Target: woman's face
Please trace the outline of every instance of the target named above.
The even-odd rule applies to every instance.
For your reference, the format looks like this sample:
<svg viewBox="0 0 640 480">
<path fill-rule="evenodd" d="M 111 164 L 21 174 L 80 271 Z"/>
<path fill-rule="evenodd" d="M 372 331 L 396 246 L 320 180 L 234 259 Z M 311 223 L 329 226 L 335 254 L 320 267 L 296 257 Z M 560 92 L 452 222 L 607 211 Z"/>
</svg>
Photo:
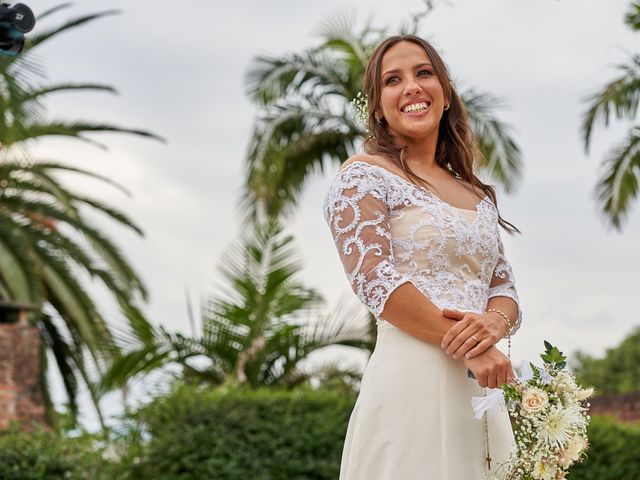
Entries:
<svg viewBox="0 0 640 480">
<path fill-rule="evenodd" d="M 376 114 L 378 118 L 382 116 L 386 120 L 390 134 L 402 138 L 417 140 L 431 136 L 437 136 L 440 121 L 442 117 L 445 104 L 443 89 L 427 54 L 420 45 L 406 41 L 401 41 L 389 49 L 384 55 L 381 62 L 381 91 L 380 106 Z"/>
</svg>

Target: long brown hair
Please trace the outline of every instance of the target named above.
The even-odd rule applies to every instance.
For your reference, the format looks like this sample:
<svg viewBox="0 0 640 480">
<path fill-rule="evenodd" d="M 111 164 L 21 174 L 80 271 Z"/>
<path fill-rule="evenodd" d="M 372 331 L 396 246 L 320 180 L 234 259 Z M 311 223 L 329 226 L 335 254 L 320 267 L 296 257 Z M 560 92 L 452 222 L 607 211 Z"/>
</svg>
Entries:
<svg viewBox="0 0 640 480">
<path fill-rule="evenodd" d="M 475 158 L 483 158 L 469 126 L 466 110 L 449 77 L 445 63 L 432 45 L 423 39 L 413 35 L 389 36 L 377 46 L 369 60 L 364 74 L 363 89 L 368 101 L 368 127 L 370 134 L 365 140 L 364 146 L 367 154 L 383 156 L 390 159 L 418 184 L 422 183 L 431 186 L 427 181 L 413 172 L 408 165 L 405 158 L 406 147 L 396 145 L 392 136 L 387 130 L 386 119 L 376 120 L 376 114 L 381 104 L 381 65 L 384 54 L 393 46 L 402 41 L 411 42 L 420 46 L 424 49 L 430 60 L 439 81 L 442 86 L 445 99 L 451 105 L 444 113 L 440 122 L 435 157 L 437 164 L 443 168 L 452 172 L 461 179 L 482 190 L 491 199 L 497 210 L 497 200 L 494 187 L 483 183 L 473 173 Z M 498 211 L 498 223 L 509 233 L 521 232 L 514 225 L 504 219 Z"/>
</svg>

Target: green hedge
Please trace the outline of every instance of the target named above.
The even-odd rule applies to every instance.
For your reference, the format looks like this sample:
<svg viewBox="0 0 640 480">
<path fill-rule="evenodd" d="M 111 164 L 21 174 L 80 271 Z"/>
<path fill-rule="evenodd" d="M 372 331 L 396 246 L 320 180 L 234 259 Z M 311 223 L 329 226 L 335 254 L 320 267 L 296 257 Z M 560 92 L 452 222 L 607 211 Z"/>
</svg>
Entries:
<svg viewBox="0 0 640 480">
<path fill-rule="evenodd" d="M 247 480 L 321 480 L 338 478 L 340 459 L 347 423 L 356 398 L 333 392 L 316 392 L 304 390 L 289 392 L 266 390 L 252 391 L 236 390 L 228 391 L 182 387 L 173 393 L 154 401 L 134 414 L 135 425 L 127 438 L 122 437 L 107 448 L 94 437 L 66 438 L 44 431 L 27 434 L 15 430 L 0 433 L 0 480 Z M 589 429 L 590 446 L 587 459 L 573 467 L 568 477 L 572 480 L 640 480 L 640 425 L 626 425 L 609 418 L 593 417 Z M 141 446 L 138 434 L 147 439 Z M 119 457 L 119 462 L 104 459 Z"/>
<path fill-rule="evenodd" d="M 592 416 L 588 431 L 589 441 L 588 457 L 580 463 L 573 466 L 568 477 L 571 480 L 640 480 L 640 424 L 630 425 L 621 423 L 614 419 L 606 417 Z"/>
<path fill-rule="evenodd" d="M 64 438 L 48 431 L 41 430 L 30 433 L 23 433 L 16 427 L 0 433 L 0 480 L 107 480 L 124 479 L 125 472 L 121 471 L 122 465 L 112 464 L 103 459 L 103 450 L 93 437 L 87 436 L 76 438 Z"/>
<path fill-rule="evenodd" d="M 340 459 L 348 420 L 355 401 L 353 396 L 343 396 L 334 392 L 254 390 L 226 392 L 183 387 L 170 396 L 157 400 L 139 412 L 138 417 L 150 437 L 141 461 L 135 468 L 134 477 L 161 480 L 187 479 L 192 480 L 326 480 L 335 480 L 339 474 Z"/>
</svg>

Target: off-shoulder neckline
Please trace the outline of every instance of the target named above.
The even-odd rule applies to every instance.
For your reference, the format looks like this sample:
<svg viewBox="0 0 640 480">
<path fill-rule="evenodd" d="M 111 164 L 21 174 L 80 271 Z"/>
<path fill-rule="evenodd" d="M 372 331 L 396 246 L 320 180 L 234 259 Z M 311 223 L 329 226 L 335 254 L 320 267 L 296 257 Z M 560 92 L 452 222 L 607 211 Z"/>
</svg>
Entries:
<svg viewBox="0 0 640 480">
<path fill-rule="evenodd" d="M 437 201 L 451 208 L 467 212 L 477 213 L 481 204 L 486 201 L 490 201 L 488 196 L 486 195 L 475 205 L 474 209 L 468 209 L 455 206 L 447 202 L 425 187 L 421 187 L 409 181 L 403 177 L 381 166 L 359 160 L 355 160 L 345 167 L 340 169 L 340 172 L 345 171 L 352 165 L 361 164 L 376 168 L 384 172 L 389 175 L 399 179 L 405 183 L 426 193 L 433 197 Z"/>
</svg>

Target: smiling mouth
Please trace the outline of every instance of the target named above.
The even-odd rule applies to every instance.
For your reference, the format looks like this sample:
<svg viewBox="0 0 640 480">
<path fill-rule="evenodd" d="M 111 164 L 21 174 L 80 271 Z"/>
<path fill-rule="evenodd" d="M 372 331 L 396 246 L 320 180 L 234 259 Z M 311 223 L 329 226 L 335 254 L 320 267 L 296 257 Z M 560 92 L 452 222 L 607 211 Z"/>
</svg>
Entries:
<svg viewBox="0 0 640 480">
<path fill-rule="evenodd" d="M 402 106 L 401 111 L 404 113 L 416 113 L 421 112 L 427 110 L 430 106 L 430 102 L 417 102 L 403 107 Z"/>
</svg>

